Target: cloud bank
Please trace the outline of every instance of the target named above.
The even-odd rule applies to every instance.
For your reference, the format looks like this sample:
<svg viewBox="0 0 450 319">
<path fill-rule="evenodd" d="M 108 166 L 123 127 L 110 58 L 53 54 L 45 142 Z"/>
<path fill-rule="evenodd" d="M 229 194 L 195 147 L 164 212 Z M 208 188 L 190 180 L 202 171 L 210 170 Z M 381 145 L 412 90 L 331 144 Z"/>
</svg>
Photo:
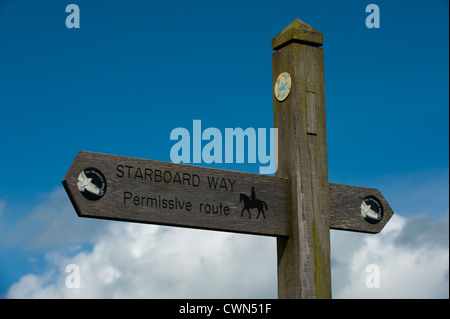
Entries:
<svg viewBox="0 0 450 319">
<path fill-rule="evenodd" d="M 11 244 L 20 245 L 25 249 L 45 249 L 46 272 L 25 274 L 8 289 L 7 298 L 277 298 L 276 266 L 276 242 L 275 238 L 127 223 L 90 220 L 78 218 L 62 189 L 56 189 L 47 199 L 20 222 L 7 236 Z M 449 280 L 448 218 L 438 221 L 419 215 L 409 218 L 402 217 L 396 214 L 381 233 L 374 235 L 335 231 L 331 233 L 333 298 L 448 298 Z M 379 270 L 379 288 L 368 288 L 365 283 L 370 273 L 366 272 L 366 266 L 376 264 Z M 66 267 L 72 264 L 79 266 L 79 288 L 68 288 L 65 281 L 73 274 L 66 271 Z"/>
<path fill-rule="evenodd" d="M 443 221 L 437 222 L 427 217 L 417 216 L 408 219 L 395 215 L 380 234 L 374 236 L 333 231 L 331 236 L 332 254 L 332 280 L 335 287 L 334 298 L 449 298 L 449 273 L 448 218 Z M 367 269 L 367 265 L 377 265 L 379 272 L 379 288 L 374 288 L 366 286 L 366 281 L 371 274 Z"/>
</svg>

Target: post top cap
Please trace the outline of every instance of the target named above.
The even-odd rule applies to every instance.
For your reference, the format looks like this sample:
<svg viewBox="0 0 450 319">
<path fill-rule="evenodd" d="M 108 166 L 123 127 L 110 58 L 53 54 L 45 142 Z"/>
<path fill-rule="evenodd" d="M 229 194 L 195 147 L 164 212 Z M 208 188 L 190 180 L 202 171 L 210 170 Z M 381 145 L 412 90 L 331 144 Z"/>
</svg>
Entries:
<svg viewBox="0 0 450 319">
<path fill-rule="evenodd" d="M 276 36 L 272 40 L 272 50 L 278 50 L 287 45 L 293 42 L 307 44 L 313 46 L 321 46 L 323 43 L 323 34 L 309 25 L 298 19 L 296 19 Z"/>
</svg>

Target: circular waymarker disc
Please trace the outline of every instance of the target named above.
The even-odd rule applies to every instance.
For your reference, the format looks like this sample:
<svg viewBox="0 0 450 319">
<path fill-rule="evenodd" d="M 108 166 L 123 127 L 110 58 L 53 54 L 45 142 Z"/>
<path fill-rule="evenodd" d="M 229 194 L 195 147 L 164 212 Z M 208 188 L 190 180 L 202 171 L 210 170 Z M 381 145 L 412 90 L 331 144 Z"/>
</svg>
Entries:
<svg viewBox="0 0 450 319">
<path fill-rule="evenodd" d="M 371 224 L 376 224 L 382 220 L 383 216 L 383 207 L 380 201 L 374 196 L 366 196 L 361 204 L 361 215 L 364 219 L 366 221 Z"/>
<path fill-rule="evenodd" d="M 275 96 L 279 102 L 284 101 L 288 96 L 290 92 L 291 88 L 291 77 L 289 73 L 285 72 L 284 72 L 279 75 L 275 84 L 274 91 Z"/>
<path fill-rule="evenodd" d="M 103 197 L 106 192 L 106 180 L 102 172 L 95 168 L 92 167 L 84 169 L 78 176 L 78 181 L 77 185 L 79 190 L 84 197 L 89 200 L 97 200 Z"/>
</svg>

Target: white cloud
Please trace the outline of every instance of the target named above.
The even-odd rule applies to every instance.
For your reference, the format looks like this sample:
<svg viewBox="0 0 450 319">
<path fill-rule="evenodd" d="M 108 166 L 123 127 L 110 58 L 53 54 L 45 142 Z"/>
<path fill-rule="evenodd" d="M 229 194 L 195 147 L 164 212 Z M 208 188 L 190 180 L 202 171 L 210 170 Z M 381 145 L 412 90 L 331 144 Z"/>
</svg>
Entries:
<svg viewBox="0 0 450 319">
<path fill-rule="evenodd" d="M 2 234 L 5 240 L 11 244 L 25 244 L 26 249 L 48 248 L 57 249 L 69 245 L 95 241 L 102 233 L 107 226 L 108 222 L 98 220 L 78 218 L 72 206 L 68 197 L 63 188 L 58 188 L 49 194 L 45 201 L 38 205 L 25 217 L 20 221 L 16 227 L 5 234 Z"/>
<path fill-rule="evenodd" d="M 150 298 L 233 298 L 246 297 L 265 298 L 276 297 L 276 249 L 274 239 L 243 235 L 172 228 L 136 224 L 112 223 L 104 235 L 95 245 L 91 252 L 83 251 L 72 257 L 65 257 L 59 253 L 47 254 L 47 260 L 53 266 L 50 272 L 40 276 L 30 274 L 22 277 L 20 281 L 12 286 L 8 293 L 9 298 Z M 67 288 L 65 282 L 69 273 L 65 273 L 65 267 L 70 264 L 77 264 L 80 269 L 80 288 Z"/>
<path fill-rule="evenodd" d="M 276 239 L 265 237 L 118 222 L 98 221 L 91 225 L 88 219 L 77 218 L 68 200 L 63 200 L 63 191 L 58 189 L 49 196 L 48 200 L 37 207 L 18 227 L 14 232 L 22 243 L 30 249 L 39 248 L 48 251 L 46 255 L 47 271 L 40 274 L 25 274 L 8 291 L 7 298 L 240 298 L 277 298 L 276 259 Z M 376 235 L 331 231 L 333 298 L 448 298 L 448 275 L 449 267 L 448 252 L 448 219 L 437 222 L 428 217 L 405 218 L 395 215 L 381 233 Z M 364 271 L 368 264 L 378 264 L 380 271 L 380 288 L 369 289 L 364 285 L 368 274 Z M 80 270 L 80 288 L 66 288 L 66 279 L 70 274 L 64 271 L 69 264 L 77 264 Z M 22 237 L 24 230 L 31 229 L 32 225 L 38 226 L 32 235 Z M 82 249 L 82 244 L 88 240 L 92 243 L 91 249 Z"/>
<path fill-rule="evenodd" d="M 383 231 L 376 235 L 371 235 L 333 231 L 331 238 L 332 246 L 332 259 L 333 265 L 332 279 L 335 286 L 334 293 L 334 298 L 449 298 L 449 276 L 448 220 L 438 223 L 426 217 L 417 216 L 409 219 L 394 215 Z M 371 264 L 379 266 L 379 288 L 366 288 L 366 278 L 373 273 L 366 271 L 366 267 Z"/>
</svg>

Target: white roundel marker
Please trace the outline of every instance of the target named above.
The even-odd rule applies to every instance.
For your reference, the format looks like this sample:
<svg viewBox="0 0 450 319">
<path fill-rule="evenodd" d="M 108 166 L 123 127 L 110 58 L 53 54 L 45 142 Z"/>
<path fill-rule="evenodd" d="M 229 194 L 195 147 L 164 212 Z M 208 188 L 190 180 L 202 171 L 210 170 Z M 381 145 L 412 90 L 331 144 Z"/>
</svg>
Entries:
<svg viewBox="0 0 450 319">
<path fill-rule="evenodd" d="M 91 200 L 97 200 L 101 198 L 105 194 L 106 190 L 106 180 L 102 172 L 95 168 L 91 167 L 82 170 L 77 179 L 77 183 L 78 189 L 85 198 Z"/>
<path fill-rule="evenodd" d="M 284 72 L 279 75 L 275 84 L 274 91 L 275 96 L 279 102 L 284 101 L 288 96 L 290 92 L 291 88 L 291 77 L 289 73 L 285 72 Z"/>
<path fill-rule="evenodd" d="M 371 224 L 375 224 L 377 223 L 382 219 L 383 215 L 383 209 L 382 205 L 378 199 L 376 197 L 372 196 L 368 196 L 362 201 L 361 206 L 361 215 L 367 222 Z"/>
</svg>

